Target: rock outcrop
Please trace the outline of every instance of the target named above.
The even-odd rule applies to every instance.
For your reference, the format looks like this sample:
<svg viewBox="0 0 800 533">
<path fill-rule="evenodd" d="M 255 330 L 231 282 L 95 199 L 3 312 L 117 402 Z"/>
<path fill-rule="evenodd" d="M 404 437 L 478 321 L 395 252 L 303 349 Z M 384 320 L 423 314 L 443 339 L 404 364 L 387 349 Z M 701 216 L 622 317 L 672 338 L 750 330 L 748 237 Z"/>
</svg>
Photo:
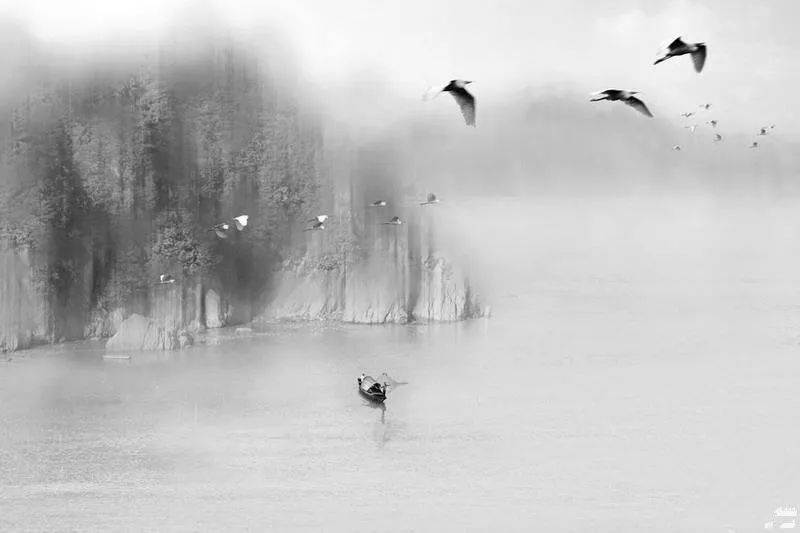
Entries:
<svg viewBox="0 0 800 533">
<path fill-rule="evenodd" d="M 368 324 L 453 321 L 484 316 L 487 312 L 463 271 L 435 245 L 435 221 L 410 212 L 406 224 L 398 226 L 379 225 L 376 230 L 375 220 L 367 218 L 367 225 L 355 230 L 360 236 L 357 247 L 348 253 L 334 254 L 332 243 L 312 241 L 321 238 L 313 234 L 302 260 L 285 263 L 275 276 L 275 292 L 262 318 L 266 320 L 284 319 L 303 320 L 338 319 L 346 322 Z"/>
<path fill-rule="evenodd" d="M 150 351 L 173 350 L 191 343 L 186 333 L 180 333 L 175 329 L 161 326 L 152 319 L 137 314 L 133 314 L 121 323 L 115 335 L 109 339 L 105 348 L 110 351 Z"/>
</svg>

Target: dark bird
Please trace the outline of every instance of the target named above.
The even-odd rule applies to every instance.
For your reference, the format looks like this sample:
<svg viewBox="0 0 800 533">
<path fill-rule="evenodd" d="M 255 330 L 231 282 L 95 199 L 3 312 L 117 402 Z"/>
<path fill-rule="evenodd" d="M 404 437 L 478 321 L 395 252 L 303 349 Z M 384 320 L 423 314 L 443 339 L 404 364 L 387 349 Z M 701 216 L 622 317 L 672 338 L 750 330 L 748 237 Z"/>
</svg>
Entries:
<svg viewBox="0 0 800 533">
<path fill-rule="evenodd" d="M 227 233 L 230 229 L 230 225 L 226 223 L 220 223 L 211 227 L 208 231 L 214 231 L 218 237 L 224 239 L 228 237 Z"/>
<path fill-rule="evenodd" d="M 175 283 L 175 279 L 172 275 L 166 274 L 161 274 L 159 279 L 159 283 L 162 284 L 168 284 Z"/>
<path fill-rule="evenodd" d="M 421 204 L 419 205 L 426 205 L 437 204 L 441 201 L 437 199 L 435 194 L 431 193 L 428 193 L 427 197 L 427 201 L 419 203 Z"/>
<path fill-rule="evenodd" d="M 386 201 L 382 200 L 376 200 L 369 205 L 369 207 L 385 207 L 388 205 Z"/>
<path fill-rule="evenodd" d="M 694 115 L 696 113 L 694 112 L 686 112 L 681 114 L 682 117 L 688 118 Z"/>
<path fill-rule="evenodd" d="M 750 145 L 750 148 L 758 148 L 758 146 L 759 146 L 757 141 L 753 141 L 752 145 Z"/>
<path fill-rule="evenodd" d="M 722 141 L 723 140 L 723 136 L 720 134 L 719 133 L 715 133 L 714 140 L 716 142 Z"/>
<path fill-rule="evenodd" d="M 674 145 L 672 149 L 675 151 L 680 151 L 681 149 L 682 148 L 678 145 Z"/>
<path fill-rule="evenodd" d="M 767 135 L 768 134 L 767 129 L 766 127 L 762 127 L 761 129 L 760 127 L 760 131 L 758 135 L 763 136 Z"/>
<path fill-rule="evenodd" d="M 448 84 L 441 86 L 433 87 L 426 92 L 423 98 L 427 100 L 435 97 L 444 92 L 449 92 L 458 104 L 460 108 L 466 124 L 470 126 L 475 126 L 475 109 L 476 105 L 474 96 L 466 90 L 465 86 L 473 81 L 457 80 L 451 80 Z"/>
<path fill-rule="evenodd" d="M 239 215 L 233 219 L 234 222 L 238 231 L 241 231 L 247 226 L 249 217 L 248 215 Z"/>
<path fill-rule="evenodd" d="M 654 117 L 642 100 L 632 95 L 640 93 L 637 91 L 630 91 L 614 89 L 609 89 L 592 94 L 600 97 L 591 99 L 593 102 L 602 100 L 617 101 L 621 101 L 647 116 L 650 117 Z"/>
<path fill-rule="evenodd" d="M 323 230 L 325 229 L 324 222 L 322 221 L 318 221 L 310 227 L 304 229 L 304 231 L 310 231 Z"/>
<path fill-rule="evenodd" d="M 718 124 L 717 120 L 711 120 L 706 123 L 710 125 L 714 128 L 716 128 L 717 124 Z"/>
<path fill-rule="evenodd" d="M 770 125 L 770 129 L 775 129 L 775 124 L 771 124 L 773 125 Z"/>
<path fill-rule="evenodd" d="M 401 225 L 402 221 L 399 216 L 394 216 L 391 220 L 387 222 L 383 222 L 382 224 L 387 225 Z"/>
<path fill-rule="evenodd" d="M 672 57 L 688 54 L 691 54 L 692 59 L 695 69 L 698 73 L 702 71 L 706 58 L 706 47 L 705 43 L 685 43 L 679 35 L 673 42 L 669 44 L 663 56 L 655 61 L 654 66 Z"/>
<path fill-rule="evenodd" d="M 708 103 L 704 104 L 701 104 L 699 107 L 704 109 L 707 110 L 711 108 L 712 106 L 712 104 Z"/>
</svg>

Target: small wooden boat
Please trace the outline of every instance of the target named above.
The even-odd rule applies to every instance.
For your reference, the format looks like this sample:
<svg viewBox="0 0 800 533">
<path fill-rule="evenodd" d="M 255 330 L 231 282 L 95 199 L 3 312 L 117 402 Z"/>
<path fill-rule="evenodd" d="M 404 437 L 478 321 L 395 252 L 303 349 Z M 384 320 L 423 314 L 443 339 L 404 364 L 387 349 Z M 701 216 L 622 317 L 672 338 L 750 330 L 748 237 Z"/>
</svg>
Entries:
<svg viewBox="0 0 800 533">
<path fill-rule="evenodd" d="M 357 380 L 359 387 L 359 392 L 362 396 L 371 401 L 377 403 L 383 403 L 386 398 L 385 388 L 373 378 L 370 376 L 366 376 L 363 378 L 358 378 Z"/>
</svg>

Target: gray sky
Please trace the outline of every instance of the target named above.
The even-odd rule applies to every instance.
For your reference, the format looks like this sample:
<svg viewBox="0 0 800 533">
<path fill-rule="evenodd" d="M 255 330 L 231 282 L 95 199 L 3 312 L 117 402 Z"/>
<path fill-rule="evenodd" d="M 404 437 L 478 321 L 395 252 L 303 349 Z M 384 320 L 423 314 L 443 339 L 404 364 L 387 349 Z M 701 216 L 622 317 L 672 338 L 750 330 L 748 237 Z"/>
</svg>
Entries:
<svg viewBox="0 0 800 533">
<path fill-rule="evenodd" d="M 396 1 L 368 0 L 208 0 L 238 29 L 267 25 L 280 27 L 296 48 L 306 74 L 315 82 L 339 87 L 355 74 L 380 76 L 381 83 L 416 99 L 428 85 L 455 77 L 475 80 L 474 91 L 479 99 L 501 99 L 507 92 L 526 88 L 567 87 L 582 94 L 608 87 L 639 89 L 657 117 L 679 121 L 677 114 L 707 101 L 714 103 L 713 115 L 730 131 L 748 132 L 774 121 L 784 135 L 800 136 L 800 107 L 793 98 L 800 81 L 795 59 L 800 48 L 799 15 L 797 0 L 709 0 L 705 1 L 573 0 L 548 1 L 516 0 L 479 1 L 413 0 Z M 55 42 L 113 39 L 122 33 L 156 30 L 187 1 L 35 0 L 20 1 L 0 0 L 3 12 L 28 20 L 37 36 Z M 652 64 L 660 47 L 678 35 L 708 44 L 709 57 L 703 74 L 694 73 L 689 57 L 675 58 L 654 68 Z"/>
</svg>

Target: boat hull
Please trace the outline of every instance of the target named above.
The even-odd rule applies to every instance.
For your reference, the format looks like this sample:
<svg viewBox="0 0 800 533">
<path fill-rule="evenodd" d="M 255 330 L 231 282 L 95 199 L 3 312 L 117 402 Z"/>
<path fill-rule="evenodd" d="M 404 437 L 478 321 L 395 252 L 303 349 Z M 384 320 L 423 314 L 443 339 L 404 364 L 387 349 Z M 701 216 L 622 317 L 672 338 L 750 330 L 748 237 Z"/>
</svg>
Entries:
<svg viewBox="0 0 800 533">
<path fill-rule="evenodd" d="M 377 403 L 383 403 L 386 398 L 385 394 L 381 393 L 376 393 L 368 392 L 359 387 L 359 392 L 361 396 L 372 402 Z"/>
</svg>

